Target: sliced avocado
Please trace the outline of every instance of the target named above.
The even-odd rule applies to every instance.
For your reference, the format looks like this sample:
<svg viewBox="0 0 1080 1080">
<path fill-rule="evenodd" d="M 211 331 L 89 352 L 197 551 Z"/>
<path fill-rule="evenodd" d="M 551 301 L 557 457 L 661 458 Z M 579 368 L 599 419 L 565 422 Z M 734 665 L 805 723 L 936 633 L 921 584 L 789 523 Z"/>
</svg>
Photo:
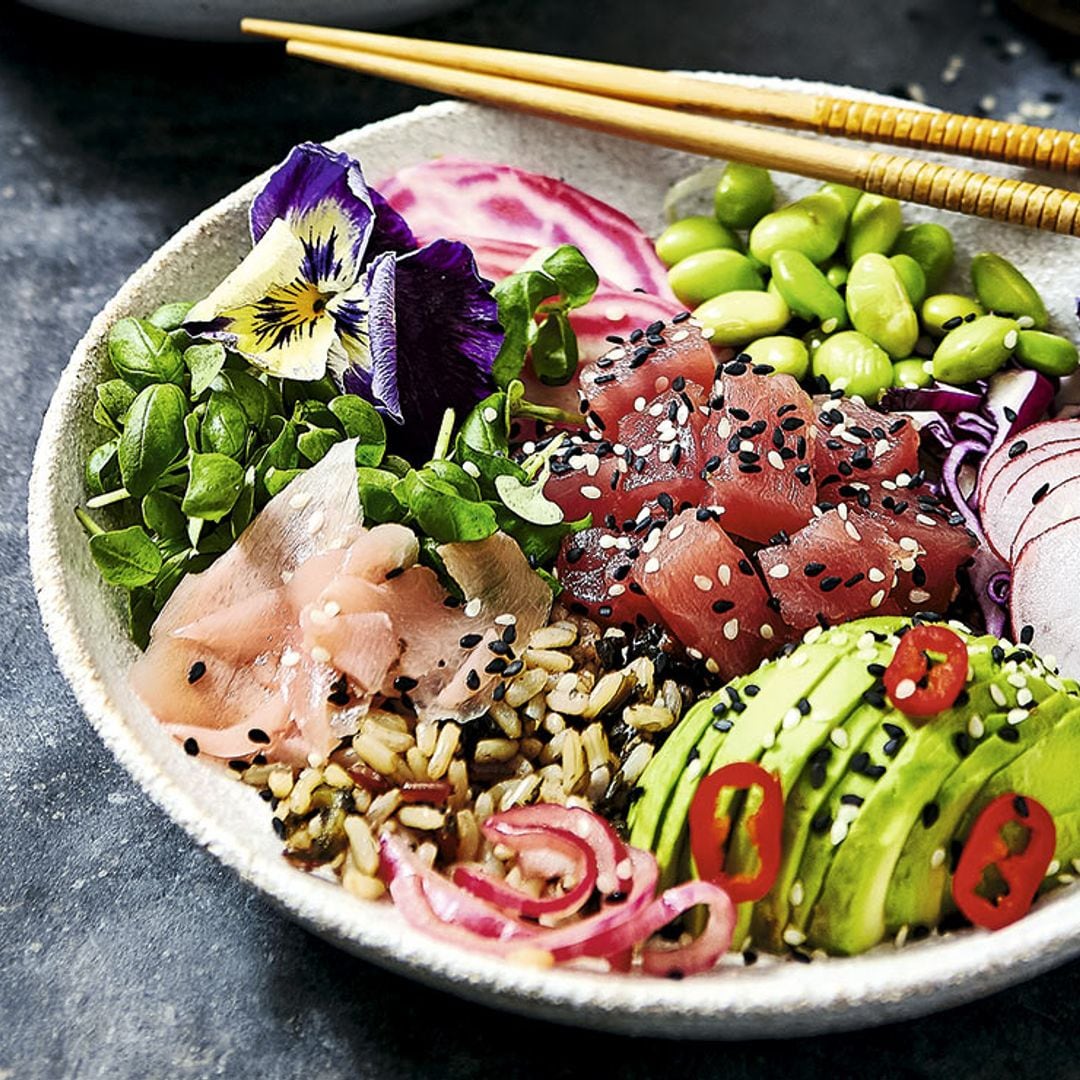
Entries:
<svg viewBox="0 0 1080 1080">
<path fill-rule="evenodd" d="M 868 669 L 888 663 L 893 647 L 877 642 L 869 632 L 856 642 L 856 650 L 843 655 L 805 698 L 802 711 L 793 709 L 783 716 L 775 743 L 762 754 L 759 765 L 778 778 L 785 797 L 785 825 L 793 824 L 794 810 L 790 796 L 815 753 L 823 761 L 835 747 L 830 738 L 832 731 L 845 723 L 863 704 L 863 695 L 873 688 L 880 676 Z M 735 826 L 725 861 L 725 869 L 730 873 L 749 872 L 757 863 L 746 829 Z M 753 904 L 740 905 L 735 940 L 741 942 L 750 926 Z M 760 792 L 754 791 L 743 809 L 742 818 L 755 812 L 760 804 Z M 786 845 L 782 848 L 785 862 L 791 849 Z M 782 872 L 773 888 L 782 886 Z"/>
<path fill-rule="evenodd" d="M 688 835 L 688 812 L 701 777 L 728 763 L 740 761 L 756 761 L 775 740 L 784 715 L 811 692 L 843 655 L 833 644 L 820 641 L 802 647 L 759 671 L 759 691 L 756 696 L 742 699 L 743 711 L 726 715 L 732 726 L 708 724 L 694 749 L 695 753 L 676 780 L 653 843 L 653 849 L 660 865 L 662 888 L 672 885 L 678 876 L 679 858 Z M 722 790 L 715 809 L 718 817 L 730 812 L 734 790 Z"/>
<path fill-rule="evenodd" d="M 885 906 L 886 932 L 892 936 L 906 925 L 934 926 L 940 921 L 949 872 L 947 855 L 954 837 L 958 836 L 960 823 L 973 802 L 981 798 L 981 790 L 998 771 L 1008 766 L 1051 730 L 1068 714 L 1078 708 L 1077 697 L 1056 692 L 1032 710 L 1022 724 L 1010 725 L 1002 714 L 982 722 L 997 735 L 983 740 L 953 771 L 932 801 L 925 804 L 909 833 L 892 875 Z M 1008 740 L 999 737 L 1002 731 L 1009 736 Z"/>
<path fill-rule="evenodd" d="M 948 777 L 979 740 L 973 739 L 967 730 L 971 715 L 989 716 L 1011 689 L 1008 679 L 1015 672 L 1007 671 L 992 655 L 987 643 L 997 640 L 984 638 L 969 645 L 969 684 L 965 700 L 914 729 L 892 760 L 884 759 L 885 773 L 866 791 L 864 782 L 858 785 L 862 803 L 842 842 L 836 847 L 806 932 L 810 944 L 841 955 L 854 955 L 876 945 L 885 934 L 885 902 L 891 877 L 906 839 L 926 803 L 932 800 Z M 1039 675 L 1034 665 L 1018 665 L 1036 704 L 1054 692 Z"/>
</svg>

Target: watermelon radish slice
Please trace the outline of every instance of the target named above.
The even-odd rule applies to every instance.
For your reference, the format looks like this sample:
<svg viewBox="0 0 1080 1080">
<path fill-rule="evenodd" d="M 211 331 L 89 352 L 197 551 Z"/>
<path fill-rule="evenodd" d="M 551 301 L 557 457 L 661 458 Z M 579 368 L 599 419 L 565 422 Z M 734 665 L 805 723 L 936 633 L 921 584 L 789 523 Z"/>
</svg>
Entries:
<svg viewBox="0 0 1080 1080">
<path fill-rule="evenodd" d="M 1050 485 L 1045 496 L 1028 511 L 1017 532 L 1010 549 L 1014 562 L 1027 542 L 1061 522 L 1080 514 L 1080 452 L 1075 451 L 1051 459 L 1041 471 Z"/>
<path fill-rule="evenodd" d="M 890 417 L 870 408 L 859 398 L 834 399 L 827 396 L 815 396 L 819 432 L 814 457 L 814 470 L 820 487 L 853 479 L 867 482 L 892 478 L 902 473 L 913 474 L 918 470 L 919 434 L 909 418 L 902 415 Z"/>
<path fill-rule="evenodd" d="M 1014 539 L 1027 514 L 1045 493 L 1044 485 L 1050 481 L 1042 474 L 1045 468 L 1052 465 L 1060 458 L 1080 449 L 1080 438 L 1050 442 L 1029 449 L 1001 467 L 983 489 L 979 504 L 979 511 L 987 542 L 1002 559 L 1009 559 Z M 1053 475 L 1062 475 L 1056 467 Z"/>
<path fill-rule="evenodd" d="M 657 614 L 654 607 L 634 578 L 634 561 L 639 558 L 642 542 L 603 528 L 591 528 L 566 538 L 562 544 L 556 566 L 556 575 L 564 588 L 571 610 L 606 624 L 623 626 L 631 629 L 644 627 L 657 621 Z"/>
<path fill-rule="evenodd" d="M 828 511 L 791 536 L 789 542 L 762 549 L 757 556 L 770 592 L 779 602 L 781 615 L 788 626 L 799 631 L 810 628 L 822 618 L 832 625 L 881 610 L 896 581 L 895 569 L 907 553 L 889 534 L 881 522 L 843 503 L 835 509 Z"/>
<path fill-rule="evenodd" d="M 785 375 L 757 375 L 738 359 L 724 366 L 704 438 L 703 467 L 712 489 L 711 503 L 722 508 L 725 531 L 756 542 L 767 542 L 781 532 L 795 532 L 811 520 L 816 494 L 812 464 L 817 433 L 811 400 L 792 377 Z"/>
<path fill-rule="evenodd" d="M 977 487 L 977 501 L 981 504 L 989 486 L 1003 468 L 1012 466 L 1018 459 L 1047 444 L 1066 441 L 1072 439 L 1080 439 L 1080 418 L 1066 420 L 1048 420 L 1025 429 L 1014 438 L 1008 439 L 984 460 L 980 469 Z"/>
<path fill-rule="evenodd" d="M 1080 577 L 1080 515 L 1061 522 L 1030 540 L 1021 550 L 1013 568 L 1011 599 L 1011 618 L 1014 638 L 1025 645 L 1032 645 L 1043 657 L 1053 657 L 1063 672 L 1073 675 L 1080 671 L 1080 618 L 1075 589 L 1068 586 Z"/>
<path fill-rule="evenodd" d="M 580 249 L 602 278 L 627 291 L 639 288 L 662 297 L 671 297 L 666 271 L 646 234 L 626 214 L 559 180 L 506 165 L 442 158 L 403 169 L 377 186 L 385 199 L 408 220 L 412 230 L 424 243 L 437 238 L 464 239 L 479 237 L 511 242 L 535 249 L 571 243 Z"/>
<path fill-rule="evenodd" d="M 724 680 L 748 671 L 783 642 L 785 630 L 779 616 L 770 608 L 768 594 L 750 561 L 708 510 L 683 510 L 661 530 L 650 534 L 635 565 L 636 576 L 664 623 L 689 651 L 712 661 L 718 673 Z"/>
</svg>

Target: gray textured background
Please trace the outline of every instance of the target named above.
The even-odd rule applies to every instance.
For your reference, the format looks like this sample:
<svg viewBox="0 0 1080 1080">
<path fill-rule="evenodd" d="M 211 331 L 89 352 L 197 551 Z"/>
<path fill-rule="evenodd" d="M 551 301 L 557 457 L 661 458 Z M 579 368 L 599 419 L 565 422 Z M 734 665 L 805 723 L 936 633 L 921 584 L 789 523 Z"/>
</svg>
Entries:
<svg viewBox="0 0 1080 1080">
<path fill-rule="evenodd" d="M 917 1023 L 790 1044 L 674 1044 L 562 1030 L 465 1004 L 346 957 L 278 916 L 166 820 L 103 749 L 57 673 L 40 627 L 26 565 L 25 486 L 40 419 L 67 355 L 95 312 L 134 268 L 189 217 L 306 139 L 321 139 L 431 99 L 418 92 L 284 59 L 274 47 L 195 46 L 110 35 L 52 19 L 0 0 L 0 440 L 0 740 L 0 1080 L 63 1077 L 563 1077 L 594 1070 L 627 1078 L 661 1075 L 756 1076 L 1069 1077 L 1079 1076 L 1080 965 L 1074 964 L 1009 993 Z M 1077 44 L 1020 20 L 1011 9 L 967 0 L 912 0 L 883 6 L 863 0 L 636 0 L 483 0 L 464 12 L 411 28 L 417 34 L 639 63 L 801 76 L 900 92 L 917 83 L 934 105 L 1005 116 L 1039 101 L 1056 105 L 1052 124 L 1080 127 L 1080 83 L 1070 71 Z M 965 61 L 954 81 L 941 79 L 954 55 Z"/>
</svg>

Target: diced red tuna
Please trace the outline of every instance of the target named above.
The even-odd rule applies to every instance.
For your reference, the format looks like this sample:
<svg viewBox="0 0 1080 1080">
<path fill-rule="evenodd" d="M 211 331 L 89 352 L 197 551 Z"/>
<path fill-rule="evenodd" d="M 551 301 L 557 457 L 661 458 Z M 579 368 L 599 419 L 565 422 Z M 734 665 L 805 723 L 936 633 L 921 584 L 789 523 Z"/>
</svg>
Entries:
<svg viewBox="0 0 1080 1080">
<path fill-rule="evenodd" d="M 823 619 L 834 624 L 882 611 L 896 581 L 896 568 L 904 555 L 904 549 L 891 538 L 884 525 L 868 514 L 842 504 L 812 521 L 790 537 L 788 542 L 761 549 L 757 555 L 769 591 L 778 602 L 784 623 L 801 632 Z"/>
<path fill-rule="evenodd" d="M 901 473 L 913 474 L 918 470 L 919 434 L 912 422 L 904 416 L 891 417 L 869 407 L 859 398 L 834 398 L 818 395 L 814 400 L 819 436 L 815 444 L 814 467 L 819 487 L 843 483 L 850 479 L 871 482 L 894 477 Z"/>
<path fill-rule="evenodd" d="M 718 674 L 725 679 L 750 670 L 783 641 L 784 628 L 778 616 L 769 606 L 769 597 L 752 563 L 707 510 L 687 510 L 675 516 L 662 530 L 649 535 L 635 566 L 638 579 L 662 619 L 683 645 L 711 661 Z"/>
<path fill-rule="evenodd" d="M 705 432 L 702 451 L 703 467 L 713 491 L 708 501 L 722 509 L 722 521 L 726 532 L 763 544 L 782 531 L 795 532 L 810 520 L 816 496 L 813 462 L 816 431 L 811 400 L 792 377 L 785 375 L 757 375 L 738 359 L 724 367 Z"/>
</svg>

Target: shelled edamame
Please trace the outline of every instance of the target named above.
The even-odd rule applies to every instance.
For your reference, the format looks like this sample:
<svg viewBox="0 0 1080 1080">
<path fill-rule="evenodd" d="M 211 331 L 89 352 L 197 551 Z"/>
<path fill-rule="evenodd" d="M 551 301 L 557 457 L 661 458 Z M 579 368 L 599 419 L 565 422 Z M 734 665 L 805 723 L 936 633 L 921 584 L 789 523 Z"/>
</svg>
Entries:
<svg viewBox="0 0 1080 1080">
<path fill-rule="evenodd" d="M 890 387 L 920 388 L 938 381 L 961 385 L 988 377 L 1011 361 L 1055 377 L 1069 376 L 1080 367 L 1080 353 L 1073 341 L 1048 331 L 1049 317 L 1044 300 L 1020 270 L 997 253 L 976 253 L 971 264 L 971 295 L 943 290 L 954 263 L 955 245 L 950 230 L 937 223 L 904 224 L 899 201 L 832 183 L 778 208 L 772 178 L 765 169 L 730 162 L 724 169 L 714 193 L 713 215 L 696 215 L 673 222 L 657 240 L 657 252 L 668 268 L 672 290 L 693 312 L 715 344 L 740 348 L 758 364 L 874 401 Z"/>
</svg>

